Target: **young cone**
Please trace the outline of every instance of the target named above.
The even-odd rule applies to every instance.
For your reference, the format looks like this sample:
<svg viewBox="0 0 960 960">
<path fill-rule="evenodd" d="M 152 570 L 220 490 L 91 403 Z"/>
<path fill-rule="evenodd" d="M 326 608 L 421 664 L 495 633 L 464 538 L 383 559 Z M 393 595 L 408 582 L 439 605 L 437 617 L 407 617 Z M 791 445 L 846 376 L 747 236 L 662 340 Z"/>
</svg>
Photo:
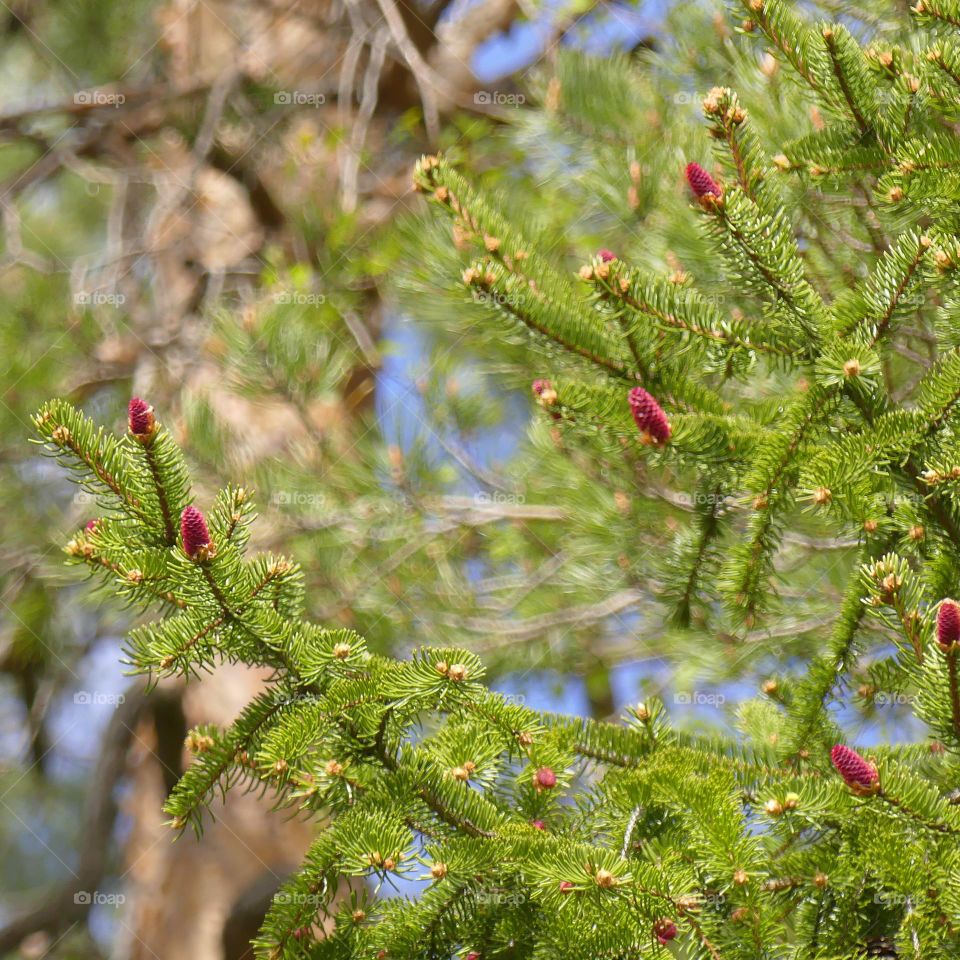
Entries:
<svg viewBox="0 0 960 960">
<path fill-rule="evenodd" d="M 699 198 L 711 195 L 719 198 L 722 194 L 722 189 L 705 169 L 695 162 L 690 162 L 687 166 L 685 172 L 688 183 L 695 195 Z"/>
<path fill-rule="evenodd" d="M 138 397 L 133 397 L 128 404 L 128 426 L 131 433 L 139 439 L 145 439 L 151 437 L 156 429 L 156 423 L 154 418 L 153 409 L 146 401 Z"/>
<path fill-rule="evenodd" d="M 675 923 L 666 917 L 656 920 L 653 926 L 653 931 L 659 943 L 664 945 L 677 937 L 678 929 Z"/>
<path fill-rule="evenodd" d="M 628 400 L 634 420 L 647 442 L 657 445 L 664 445 L 671 437 L 671 428 L 669 422 L 664 412 L 654 397 L 641 387 L 635 387 L 628 393 Z"/>
<path fill-rule="evenodd" d="M 212 556 L 212 545 L 207 524 L 202 512 L 194 506 L 188 506 L 183 511 L 181 518 L 181 532 L 184 552 L 192 559 L 203 560 Z"/>
<path fill-rule="evenodd" d="M 542 790 L 551 789 L 556 786 L 557 780 L 555 772 L 550 767 L 542 767 L 537 770 L 535 774 L 534 781 L 537 790 Z"/>
<path fill-rule="evenodd" d="M 941 603 L 938 611 L 936 629 L 937 644 L 946 652 L 960 642 L 960 606 L 953 599 L 945 599 Z"/>
<path fill-rule="evenodd" d="M 861 795 L 874 793 L 879 790 L 879 776 L 875 766 L 860 756 L 857 752 L 846 746 L 837 744 L 831 750 L 831 761 L 838 772 L 850 789 Z"/>
</svg>

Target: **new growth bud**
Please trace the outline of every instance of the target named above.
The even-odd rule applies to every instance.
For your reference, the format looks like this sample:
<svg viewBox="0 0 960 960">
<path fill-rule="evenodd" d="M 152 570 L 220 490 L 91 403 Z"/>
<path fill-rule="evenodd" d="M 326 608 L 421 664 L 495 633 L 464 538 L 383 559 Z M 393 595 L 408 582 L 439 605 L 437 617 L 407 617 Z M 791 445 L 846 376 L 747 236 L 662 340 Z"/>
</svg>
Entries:
<svg viewBox="0 0 960 960">
<path fill-rule="evenodd" d="M 663 918 L 656 920 L 653 926 L 653 933 L 660 944 L 664 945 L 676 938 L 678 931 L 676 924 L 671 920 L 667 918 Z"/>
<path fill-rule="evenodd" d="M 204 515 L 199 509 L 191 505 L 184 509 L 181 518 L 181 531 L 183 548 L 188 557 L 198 561 L 202 561 L 212 558 L 215 552 Z"/>
<path fill-rule="evenodd" d="M 955 647 L 960 641 L 960 606 L 953 599 L 946 599 L 941 602 L 937 615 L 936 632 L 937 642 L 941 649 L 945 652 Z"/>
<path fill-rule="evenodd" d="M 146 401 L 138 397 L 133 397 L 128 404 L 128 425 L 130 433 L 142 441 L 151 438 L 155 432 L 157 427 L 152 408 Z"/>
<path fill-rule="evenodd" d="M 641 387 L 635 387 L 628 393 L 628 400 L 634 420 L 647 442 L 657 446 L 665 444 L 670 438 L 672 429 L 664 412 L 654 397 Z"/>
<path fill-rule="evenodd" d="M 536 772 L 534 776 L 534 783 L 535 787 L 538 791 L 551 789 L 555 787 L 557 782 L 557 778 L 555 772 L 549 767 L 541 767 Z"/>
<path fill-rule="evenodd" d="M 830 754 L 832 764 L 850 789 L 861 795 L 869 795 L 879 791 L 879 777 L 876 767 L 847 746 L 838 744 L 833 747 Z"/>
<path fill-rule="evenodd" d="M 699 198 L 711 195 L 719 199 L 722 195 L 722 189 L 705 169 L 694 161 L 686 166 L 685 172 L 688 183 L 694 194 Z"/>
</svg>

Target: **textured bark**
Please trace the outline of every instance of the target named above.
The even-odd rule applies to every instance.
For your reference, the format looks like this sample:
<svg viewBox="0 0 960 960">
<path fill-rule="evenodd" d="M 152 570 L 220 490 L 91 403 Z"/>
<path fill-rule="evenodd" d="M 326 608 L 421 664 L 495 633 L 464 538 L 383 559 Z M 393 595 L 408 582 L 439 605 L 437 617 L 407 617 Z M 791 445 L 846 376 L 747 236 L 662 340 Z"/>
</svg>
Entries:
<svg viewBox="0 0 960 960">
<path fill-rule="evenodd" d="M 119 952 L 135 960 L 153 960 L 158 957 L 189 957 L 193 960 L 232 960 L 244 955 L 277 888 L 300 863 L 315 832 L 315 824 L 291 818 L 290 811 L 271 810 L 272 798 L 233 789 L 226 804 L 215 802 L 199 842 L 189 831 L 177 839 L 161 809 L 166 793 L 167 768 L 160 758 L 158 728 L 148 717 L 138 725 L 130 758 L 131 780 L 124 811 L 133 826 L 125 846 L 124 882 L 127 899 L 122 935 L 127 941 Z M 191 727 L 199 723 L 228 724 L 262 687 L 265 674 L 240 666 L 224 666 L 198 684 L 181 687 L 183 711 Z M 184 750 L 181 767 L 191 760 Z"/>
</svg>

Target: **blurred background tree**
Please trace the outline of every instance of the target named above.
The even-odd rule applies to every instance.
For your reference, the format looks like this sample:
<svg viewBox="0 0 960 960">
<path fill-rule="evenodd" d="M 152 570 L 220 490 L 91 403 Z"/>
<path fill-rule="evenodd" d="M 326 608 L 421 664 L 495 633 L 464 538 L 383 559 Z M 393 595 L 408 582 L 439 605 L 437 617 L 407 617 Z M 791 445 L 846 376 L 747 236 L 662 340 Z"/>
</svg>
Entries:
<svg viewBox="0 0 960 960">
<path fill-rule="evenodd" d="M 746 657 L 759 675 L 812 643 L 837 607 L 832 569 L 850 563 L 852 546 L 810 530 L 788 542 L 778 566 L 789 574 L 779 618 L 749 627 L 715 620 L 709 646 L 696 633 L 712 612 L 693 603 L 667 628 L 662 586 L 684 517 L 704 507 L 637 475 L 628 489 L 613 486 L 603 464 L 573 458 L 544 418 L 527 431 L 537 353 L 488 319 L 496 308 L 449 279 L 460 271 L 446 222 L 427 217 L 409 186 L 415 157 L 440 148 L 507 204 L 574 271 L 602 245 L 639 264 L 712 283 L 723 312 L 750 311 L 750 294 L 734 301 L 694 220 L 664 215 L 679 202 L 684 160 L 707 157 L 699 103 L 716 84 L 735 84 L 757 125 L 778 143 L 819 125 L 770 56 L 738 36 L 723 10 L 705 3 L 481 2 L 138 2 L 10 4 L 3 13 L 4 107 L 0 114 L 4 378 L 0 430 L 5 466 L 2 666 L 5 678 L 2 804 L 6 902 L 0 922 L 0 949 L 30 956 L 242 956 L 272 893 L 308 842 L 307 827 L 272 818 L 256 798 L 233 803 L 200 850 L 187 842 L 170 847 L 158 808 L 183 763 L 183 739 L 190 726 L 230 720 L 263 679 L 232 667 L 198 693 L 171 685 L 146 705 L 113 667 L 124 623 L 81 598 L 59 563 L 63 508 L 72 498 L 75 526 L 89 520 L 91 506 L 25 447 L 29 412 L 55 393 L 117 423 L 132 392 L 161 407 L 209 489 L 243 475 L 270 516 L 271 547 L 296 555 L 306 566 L 310 617 L 353 626 L 382 650 L 457 641 L 478 649 L 509 691 L 561 709 L 606 716 L 625 701 L 661 687 L 677 664 L 663 654 L 684 652 L 680 688 L 742 674 Z M 854 247 L 885 245 L 881 220 L 869 202 L 842 205 L 825 189 L 798 226 L 805 258 L 832 279 L 854 261 L 824 237 L 825 221 Z M 870 5 L 850 21 L 881 38 L 904 22 L 906 8 L 893 2 Z M 725 722 L 710 710 L 690 713 L 690 722 Z M 810 6 L 832 17 L 838 5 L 826 1 Z"/>
</svg>

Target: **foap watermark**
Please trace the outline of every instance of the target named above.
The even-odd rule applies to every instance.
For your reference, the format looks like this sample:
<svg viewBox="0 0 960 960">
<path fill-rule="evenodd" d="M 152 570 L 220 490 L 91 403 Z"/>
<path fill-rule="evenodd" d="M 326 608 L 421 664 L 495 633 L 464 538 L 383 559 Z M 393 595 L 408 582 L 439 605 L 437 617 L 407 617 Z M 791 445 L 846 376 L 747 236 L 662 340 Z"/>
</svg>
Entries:
<svg viewBox="0 0 960 960">
<path fill-rule="evenodd" d="M 109 106 L 118 107 L 122 105 L 126 102 L 126 96 L 122 93 L 96 89 L 77 91 L 74 95 L 74 104 L 82 106 Z"/>
<path fill-rule="evenodd" d="M 326 496 L 322 493 L 309 493 L 301 491 L 282 491 L 275 491 L 271 497 L 271 503 L 278 507 L 293 507 L 319 509 L 324 507 L 326 503 Z"/>
<path fill-rule="evenodd" d="M 277 105 L 296 106 L 311 106 L 316 108 L 325 104 L 326 98 L 324 94 L 297 90 L 283 90 L 274 93 L 274 102 Z"/>
<path fill-rule="evenodd" d="M 315 306 L 326 304 L 326 296 L 321 293 L 311 293 L 300 291 L 284 291 L 273 294 L 274 303 L 281 304 L 304 305 Z"/>
<path fill-rule="evenodd" d="M 689 506 L 701 505 L 720 506 L 735 499 L 731 494 L 716 492 L 707 493 L 707 492 L 698 491 L 693 493 L 681 493 L 676 496 L 677 503 Z"/>
<path fill-rule="evenodd" d="M 476 901 L 481 904 L 518 906 L 526 902 L 526 895 L 520 892 L 508 892 L 493 890 L 480 890 L 475 895 Z"/>
<path fill-rule="evenodd" d="M 678 705 L 715 707 L 720 707 L 726 702 L 726 698 L 723 694 L 696 690 L 689 692 L 679 692 L 674 695 L 674 703 Z"/>
<path fill-rule="evenodd" d="M 90 691 L 82 690 L 75 693 L 73 699 L 74 704 L 79 705 L 110 706 L 115 709 L 125 702 L 125 695 L 118 693 L 110 693 L 99 691 Z"/>
<path fill-rule="evenodd" d="M 727 299 L 726 295 L 719 293 L 702 293 L 692 288 L 686 288 L 680 287 L 675 290 L 674 295 L 679 303 L 684 303 L 703 304 L 720 307 L 726 303 Z"/>
<path fill-rule="evenodd" d="M 523 106 L 526 102 L 526 97 L 521 93 L 510 93 L 497 90 L 481 90 L 474 93 L 474 104 L 482 106 Z"/>
<path fill-rule="evenodd" d="M 526 705 L 526 698 L 524 694 L 520 693 L 508 693 L 498 692 L 498 696 L 504 703 L 522 706 Z"/>
<path fill-rule="evenodd" d="M 876 892 L 873 899 L 875 904 L 894 907 L 902 907 L 910 905 L 912 901 L 910 896 L 898 893 L 886 891 Z"/>
<path fill-rule="evenodd" d="M 79 306 L 122 306 L 126 301 L 126 297 L 124 293 L 105 291 L 81 291 L 74 294 L 74 303 Z"/>
<path fill-rule="evenodd" d="M 907 706 L 913 704 L 916 699 L 914 695 L 905 693 L 898 691 L 879 691 L 872 694 L 870 698 L 873 704 L 877 706 Z"/>
<path fill-rule="evenodd" d="M 96 891 L 75 891 L 73 899 L 75 905 L 86 906 L 120 906 L 124 904 L 126 899 L 125 895 L 121 893 L 108 893 Z"/>
<path fill-rule="evenodd" d="M 93 493 L 84 489 L 79 489 L 73 494 L 72 501 L 75 505 L 84 506 L 88 506 L 97 504 L 97 496 Z"/>
<path fill-rule="evenodd" d="M 478 505 L 521 505 L 525 503 L 526 499 L 525 495 L 517 493 L 508 493 L 500 491 L 492 492 L 479 492 L 474 495 L 474 502 Z"/>
<path fill-rule="evenodd" d="M 273 703 L 279 707 L 289 706 L 298 703 L 319 702 L 320 698 L 318 694 L 306 692 L 289 693 L 288 695 L 279 690 L 273 699 Z"/>
<path fill-rule="evenodd" d="M 490 290 L 478 290 L 474 292 L 475 299 L 479 302 L 493 305 L 509 307 L 520 307 L 525 303 L 526 297 L 521 294 L 505 294 L 498 291 Z"/>
<path fill-rule="evenodd" d="M 326 900 L 321 893 L 303 893 L 292 891 L 285 891 L 281 890 L 276 893 L 273 898 L 274 902 L 278 904 L 309 905 L 314 906 L 318 906 Z"/>
</svg>

